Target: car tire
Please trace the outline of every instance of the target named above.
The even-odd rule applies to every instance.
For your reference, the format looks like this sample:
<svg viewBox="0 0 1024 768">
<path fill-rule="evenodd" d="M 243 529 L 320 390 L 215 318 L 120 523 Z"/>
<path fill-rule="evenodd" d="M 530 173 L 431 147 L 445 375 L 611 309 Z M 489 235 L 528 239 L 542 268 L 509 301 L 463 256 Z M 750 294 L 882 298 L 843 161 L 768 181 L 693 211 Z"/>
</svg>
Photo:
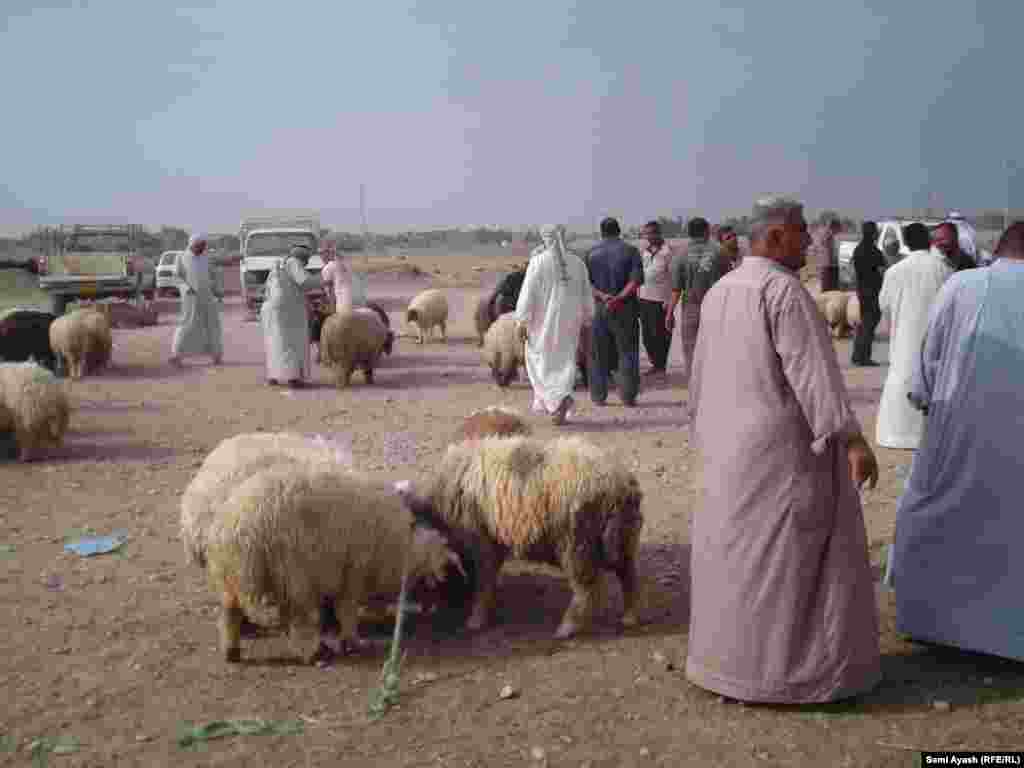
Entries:
<svg viewBox="0 0 1024 768">
<path fill-rule="evenodd" d="M 64 316 L 68 302 L 68 297 L 63 295 L 54 295 L 50 297 L 50 312 L 56 316 Z"/>
</svg>

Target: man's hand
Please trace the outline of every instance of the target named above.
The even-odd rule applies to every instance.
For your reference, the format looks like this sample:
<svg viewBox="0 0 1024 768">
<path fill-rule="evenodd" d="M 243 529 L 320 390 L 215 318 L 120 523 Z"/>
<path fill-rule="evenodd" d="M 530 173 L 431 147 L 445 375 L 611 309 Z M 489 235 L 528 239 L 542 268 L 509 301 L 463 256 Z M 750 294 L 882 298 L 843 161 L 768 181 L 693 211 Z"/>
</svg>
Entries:
<svg viewBox="0 0 1024 768">
<path fill-rule="evenodd" d="M 670 310 L 666 304 L 665 309 L 665 323 L 664 323 L 666 332 L 671 334 L 674 328 L 674 307 Z"/>
<path fill-rule="evenodd" d="M 870 489 L 876 488 L 879 472 L 876 457 L 863 435 L 859 434 L 849 440 L 847 447 L 847 455 L 852 479 L 857 488 L 861 490 L 865 485 Z"/>
</svg>

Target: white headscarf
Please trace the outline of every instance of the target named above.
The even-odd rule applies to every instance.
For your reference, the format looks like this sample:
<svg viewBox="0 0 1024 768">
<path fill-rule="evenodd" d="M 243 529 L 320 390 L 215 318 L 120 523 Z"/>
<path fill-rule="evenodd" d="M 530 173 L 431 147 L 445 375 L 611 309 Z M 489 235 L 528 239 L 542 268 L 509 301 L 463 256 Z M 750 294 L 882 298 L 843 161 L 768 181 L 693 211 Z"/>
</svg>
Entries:
<svg viewBox="0 0 1024 768">
<path fill-rule="evenodd" d="M 198 231 L 192 233 L 188 242 L 188 250 L 192 251 L 194 245 L 200 242 L 208 243 L 207 235 L 204 232 Z"/>
<path fill-rule="evenodd" d="M 545 247 L 552 252 L 555 257 L 559 272 L 559 278 L 562 283 L 568 282 L 568 273 L 565 261 L 564 228 L 562 225 L 546 225 L 541 227 L 540 234 Z"/>
</svg>

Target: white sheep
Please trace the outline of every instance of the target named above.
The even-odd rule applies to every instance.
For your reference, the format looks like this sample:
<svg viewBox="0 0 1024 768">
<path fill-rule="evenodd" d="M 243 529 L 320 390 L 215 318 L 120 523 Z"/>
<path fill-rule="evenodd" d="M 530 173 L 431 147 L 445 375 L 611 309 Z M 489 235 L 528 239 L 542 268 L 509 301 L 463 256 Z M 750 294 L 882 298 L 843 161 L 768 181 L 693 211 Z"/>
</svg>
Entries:
<svg viewBox="0 0 1024 768">
<path fill-rule="evenodd" d="M 207 456 L 182 495 L 181 500 L 180 533 L 188 561 L 204 569 L 206 565 L 206 541 L 207 531 L 219 507 L 239 484 L 259 471 L 276 465 L 303 465 L 333 467 L 341 473 L 352 469 L 352 457 L 346 448 L 320 437 L 313 437 L 292 433 L 268 433 L 258 432 L 239 434 L 221 441 Z"/>
<path fill-rule="evenodd" d="M 321 334 L 320 346 L 321 364 L 333 370 L 336 386 L 343 389 L 349 385 L 353 371 L 360 367 L 364 372 L 366 383 L 371 384 L 373 380 L 373 369 L 377 365 L 384 350 L 393 340 L 394 335 L 372 311 L 357 311 L 349 310 L 331 315 L 324 322 Z"/>
<path fill-rule="evenodd" d="M 849 298 L 846 304 L 846 324 L 855 331 L 859 328 L 862 322 L 862 318 L 860 301 L 856 293 L 852 293 Z"/>
<path fill-rule="evenodd" d="M 464 550 L 471 552 L 477 576 L 475 596 L 467 627 L 476 630 L 489 623 L 495 604 L 498 572 L 507 557 L 562 566 L 574 594 L 555 635 L 559 639 L 573 636 L 590 618 L 601 571 L 613 570 L 621 582 L 624 598 L 623 625 L 636 625 L 637 572 L 636 555 L 643 519 L 640 508 L 643 496 L 634 474 L 618 459 L 576 436 L 546 442 L 526 437 L 492 437 L 452 444 L 421 494 L 410 487 L 402 489 L 411 505 L 431 508 L 449 524 Z"/>
<path fill-rule="evenodd" d="M 109 321 L 102 311 L 90 307 L 73 311 L 57 318 L 50 324 L 49 331 L 50 345 L 62 368 L 74 379 L 79 379 L 87 373 L 95 372 L 109 363 L 112 349 L 112 335 Z"/>
<path fill-rule="evenodd" d="M 388 315 L 379 304 L 373 303 L 367 303 L 365 306 L 353 308 L 353 312 L 368 314 L 378 318 L 389 331 L 387 339 L 383 348 L 383 352 L 390 356 L 393 352 L 394 333 L 390 333 L 390 319 Z"/>
<path fill-rule="evenodd" d="M 485 363 L 490 367 L 493 377 L 500 387 L 507 387 L 510 382 L 517 379 L 519 367 L 525 364 L 525 345 L 518 333 L 518 321 L 513 313 L 506 313 L 497 318 L 485 334 L 482 356 Z"/>
<path fill-rule="evenodd" d="M 406 314 L 406 323 L 416 323 L 418 333 L 417 342 L 423 344 L 435 326 L 439 326 L 442 340 L 446 342 L 446 327 L 449 311 L 448 302 L 444 292 L 438 289 L 428 289 L 415 296 L 409 304 Z"/>
<path fill-rule="evenodd" d="M 310 467 L 274 467 L 257 473 L 238 486 L 222 507 L 210 528 L 207 552 L 207 573 L 211 588 L 221 597 L 220 647 L 228 663 L 241 660 L 240 637 L 242 605 L 268 598 L 279 606 L 282 624 L 292 629 L 293 641 L 326 599 L 333 599 L 343 642 L 356 648 L 364 644 L 357 634 L 359 607 L 381 593 L 394 594 L 401 589 L 404 568 L 408 567 L 410 588 L 422 580 L 430 587 L 453 578 L 453 570 L 466 578 L 460 557 L 452 550 L 444 533 L 412 510 L 391 487 L 386 489 L 366 478 Z M 319 643 L 316 652 L 306 657 L 313 662 L 323 650 Z"/>
<path fill-rule="evenodd" d="M 31 461 L 45 448 L 56 447 L 61 444 L 69 422 L 70 408 L 64 388 L 52 372 L 34 362 L 0 363 L 0 432 L 14 432 L 19 460 L 23 462 Z"/>
</svg>

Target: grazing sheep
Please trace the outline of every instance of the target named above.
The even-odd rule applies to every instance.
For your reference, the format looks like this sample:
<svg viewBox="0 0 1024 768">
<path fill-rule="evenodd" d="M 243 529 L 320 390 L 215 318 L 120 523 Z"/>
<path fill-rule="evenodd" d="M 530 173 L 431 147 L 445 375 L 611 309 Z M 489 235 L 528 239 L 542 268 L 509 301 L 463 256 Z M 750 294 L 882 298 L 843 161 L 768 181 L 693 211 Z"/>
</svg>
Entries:
<svg viewBox="0 0 1024 768">
<path fill-rule="evenodd" d="M 409 304 L 406 314 L 406 323 L 416 323 L 418 336 L 417 343 L 423 344 L 435 326 L 439 326 L 442 340 L 446 342 L 446 327 L 448 315 L 448 302 L 444 293 L 438 289 L 428 289 L 415 296 Z"/>
<path fill-rule="evenodd" d="M 473 440 L 491 436 L 498 437 L 508 437 L 518 435 L 529 436 L 532 430 L 525 420 L 514 411 L 498 406 L 493 406 L 471 413 L 462 423 L 453 438 L 452 442 L 459 442 L 467 440 Z"/>
<path fill-rule="evenodd" d="M 19 461 L 28 462 L 35 458 L 42 449 L 59 446 L 68 427 L 70 408 L 64 389 L 52 372 L 33 362 L 17 362 L 13 363 L 0 363 L 0 432 L 14 431 Z"/>
<path fill-rule="evenodd" d="M 80 379 L 84 375 L 98 370 L 109 363 L 112 349 L 112 337 L 109 321 L 102 312 L 92 309 L 80 309 L 56 318 L 49 327 L 49 335 L 50 345 L 61 369 L 66 372 L 74 379 Z"/>
<path fill-rule="evenodd" d="M 846 324 L 854 331 L 858 330 L 862 322 L 861 308 L 859 298 L 856 293 L 852 293 L 849 298 L 846 305 Z"/>
<path fill-rule="evenodd" d="M 485 334 L 494 321 L 493 303 L 494 295 L 480 298 L 476 306 L 474 313 L 474 322 L 478 337 L 478 346 L 482 347 L 484 344 Z"/>
<path fill-rule="evenodd" d="M 357 635 L 358 609 L 379 593 L 396 594 L 401 588 L 404 569 L 408 566 L 410 586 L 424 580 L 429 587 L 453 577 L 454 570 L 467 579 L 459 556 L 450 548 L 446 534 L 425 517 L 416 516 L 398 494 L 363 478 L 310 467 L 276 467 L 260 471 L 237 487 L 220 510 L 209 531 L 207 572 L 210 585 L 221 596 L 220 647 L 228 663 L 241 661 L 240 634 L 243 604 L 269 598 L 279 606 L 283 624 L 292 630 L 293 639 L 327 598 L 333 598 L 344 644 L 359 647 L 365 642 Z M 308 659 L 315 662 L 323 648 L 322 642 Z"/>
<path fill-rule="evenodd" d="M 239 434 L 221 441 L 207 456 L 182 495 L 180 524 L 182 539 L 188 561 L 202 568 L 206 568 L 206 542 L 207 532 L 219 506 L 223 504 L 236 486 L 257 472 L 272 466 L 282 465 L 297 466 L 303 465 L 333 467 L 339 472 L 348 472 L 352 466 L 351 455 L 338 445 L 319 437 L 315 438 L 293 433 L 259 433 Z"/>
<path fill-rule="evenodd" d="M 507 387 L 510 382 L 518 378 L 518 367 L 525 364 L 525 346 L 518 334 L 518 324 L 514 313 L 507 313 L 498 317 L 485 334 L 482 356 L 484 361 L 490 368 L 493 376 L 499 387 Z"/>
<path fill-rule="evenodd" d="M 22 362 L 32 359 L 52 371 L 56 370 L 56 361 L 49 341 L 49 327 L 56 318 L 54 314 L 37 310 L 16 308 L 0 313 L 0 360 L 10 362 Z"/>
<path fill-rule="evenodd" d="M 394 334 L 371 312 L 349 310 L 332 315 L 325 321 L 321 334 L 321 364 L 334 370 L 336 387 L 343 388 L 349 385 L 352 373 L 357 368 L 363 368 L 367 385 L 373 383 L 373 370 L 386 346 L 393 342 Z"/>
<path fill-rule="evenodd" d="M 643 518 L 640 508 L 643 496 L 635 476 L 622 462 L 580 438 L 571 437 L 545 442 L 528 437 L 491 438 L 452 444 L 421 495 L 407 487 L 401 489 L 414 509 L 420 506 L 434 509 L 449 525 L 466 550 L 473 553 L 478 582 L 468 629 L 482 628 L 489 622 L 495 604 L 498 573 L 506 557 L 561 566 L 571 584 L 573 596 L 555 635 L 558 639 L 570 637 L 585 625 L 590 616 L 602 569 L 614 570 L 622 585 L 625 611 L 621 622 L 626 625 L 636 625 L 637 570 L 636 555 Z"/>
</svg>

